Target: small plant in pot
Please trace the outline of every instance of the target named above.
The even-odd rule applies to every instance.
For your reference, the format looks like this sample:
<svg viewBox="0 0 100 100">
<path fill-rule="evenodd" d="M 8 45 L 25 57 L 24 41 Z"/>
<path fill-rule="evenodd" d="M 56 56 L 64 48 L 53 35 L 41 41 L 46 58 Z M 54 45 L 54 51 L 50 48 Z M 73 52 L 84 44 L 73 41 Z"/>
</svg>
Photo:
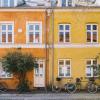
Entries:
<svg viewBox="0 0 100 100">
<path fill-rule="evenodd" d="M 61 79 L 62 78 L 58 77 L 57 76 L 56 81 L 61 81 Z"/>
</svg>

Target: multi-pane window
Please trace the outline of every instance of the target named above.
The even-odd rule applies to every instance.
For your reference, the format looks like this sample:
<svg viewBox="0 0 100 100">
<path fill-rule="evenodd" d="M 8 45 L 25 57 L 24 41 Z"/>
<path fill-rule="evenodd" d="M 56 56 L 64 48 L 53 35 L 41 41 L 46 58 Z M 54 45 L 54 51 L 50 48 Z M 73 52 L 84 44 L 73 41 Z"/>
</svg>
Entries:
<svg viewBox="0 0 100 100">
<path fill-rule="evenodd" d="M 0 23 L 0 30 L 1 28 L 0 33 L 0 42 L 3 43 L 13 43 L 14 41 L 14 24 L 12 23 Z"/>
<path fill-rule="evenodd" d="M 86 66 L 86 76 L 89 77 L 95 77 L 99 74 L 98 73 L 97 60 L 93 59 L 89 59 L 88 61 L 87 59 Z"/>
<path fill-rule="evenodd" d="M 72 6 L 72 0 L 61 0 L 62 7 L 71 6 Z"/>
<path fill-rule="evenodd" d="M 0 78 L 12 78 L 12 74 L 5 71 L 2 66 L 2 63 L 0 61 Z"/>
<path fill-rule="evenodd" d="M 28 23 L 27 28 L 27 33 L 28 41 L 26 42 L 31 43 L 41 43 L 42 41 L 42 24 L 40 23 Z"/>
<path fill-rule="evenodd" d="M 70 77 L 71 71 L 70 67 L 71 69 L 71 61 L 67 59 L 60 59 L 58 62 L 59 66 L 58 64 L 59 68 L 59 72 L 57 73 L 59 73 L 59 77 Z"/>
<path fill-rule="evenodd" d="M 90 43 L 97 43 L 98 41 L 98 26 L 95 24 L 88 24 L 87 27 L 87 42 Z"/>
<path fill-rule="evenodd" d="M 65 43 L 70 42 L 70 25 L 68 24 L 59 24 L 59 42 L 61 43 Z"/>
<path fill-rule="evenodd" d="M 15 0 L 0 0 L 0 6 L 3 7 L 14 7 L 16 5 L 17 1 Z"/>
</svg>

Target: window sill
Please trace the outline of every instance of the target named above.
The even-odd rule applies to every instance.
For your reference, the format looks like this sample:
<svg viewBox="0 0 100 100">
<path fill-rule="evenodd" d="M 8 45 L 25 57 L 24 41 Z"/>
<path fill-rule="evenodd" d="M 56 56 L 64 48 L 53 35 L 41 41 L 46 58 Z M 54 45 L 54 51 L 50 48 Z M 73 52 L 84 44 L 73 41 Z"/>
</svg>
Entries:
<svg viewBox="0 0 100 100">
<path fill-rule="evenodd" d="M 58 78 L 65 79 L 74 79 L 70 76 L 66 77 L 68 76 L 64 77 L 63 76 L 61 77 L 62 76 L 58 76 Z"/>
</svg>

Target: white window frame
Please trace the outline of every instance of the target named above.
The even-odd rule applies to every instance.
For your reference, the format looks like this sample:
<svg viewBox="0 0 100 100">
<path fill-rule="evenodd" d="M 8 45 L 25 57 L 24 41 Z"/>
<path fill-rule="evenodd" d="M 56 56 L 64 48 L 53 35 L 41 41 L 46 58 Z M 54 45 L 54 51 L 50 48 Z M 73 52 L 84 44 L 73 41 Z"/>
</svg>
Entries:
<svg viewBox="0 0 100 100">
<path fill-rule="evenodd" d="M 92 64 L 91 63 L 91 67 L 93 64 L 93 60 L 96 60 L 94 59 L 87 59 L 86 62 L 86 76 L 87 78 L 92 77 L 97 77 L 99 76 L 94 76 L 93 73 L 93 67 L 91 70 L 91 76 L 87 76 L 87 68 L 88 64 L 87 66 L 87 61 L 90 60 Z M 97 63 L 98 65 L 98 62 Z"/>
<path fill-rule="evenodd" d="M 71 76 L 71 59 L 58 59 L 58 77 L 61 78 L 70 78 Z M 70 76 L 66 76 L 64 71 L 64 76 L 60 76 L 59 73 L 59 61 L 62 60 L 64 61 L 64 67 L 65 65 L 65 61 L 69 60 L 70 62 Z"/>
<path fill-rule="evenodd" d="M 71 41 L 71 25 L 69 24 L 59 24 L 58 27 L 59 32 L 58 33 L 58 42 L 59 44 L 63 44 L 64 42 L 64 44 L 72 42 Z M 59 36 L 60 32 L 63 32 L 64 34 L 64 41 L 63 42 L 60 42 L 60 37 Z M 66 41 L 65 36 L 65 32 L 69 32 L 69 42 L 66 42 L 65 39 Z M 64 30 L 62 31 L 59 30 L 59 26 L 62 25 L 64 26 Z M 69 30 L 65 30 L 65 26 L 68 25 L 69 25 Z"/>
<path fill-rule="evenodd" d="M 66 0 L 66 8 L 68 5 L 68 0 Z M 61 1 L 61 7 L 65 7 L 63 6 L 62 5 L 62 0 Z"/>
<path fill-rule="evenodd" d="M 94 44 L 98 43 L 98 24 L 86 24 L 86 42 L 92 44 L 90 43 Z M 93 32 L 97 32 L 97 42 L 93 42 Z M 87 39 L 87 32 L 91 32 L 91 42 L 88 42 Z M 88 31 L 87 29 L 87 25 L 91 25 L 92 27 L 92 31 Z M 93 25 L 96 25 L 97 26 L 97 30 L 94 31 L 93 29 Z"/>
<path fill-rule="evenodd" d="M 40 42 L 35 42 L 35 40 L 31 43 L 36 44 L 42 44 L 42 22 L 40 21 L 35 21 L 37 22 L 33 21 L 27 21 L 26 24 L 26 43 L 32 44 L 29 42 L 29 34 L 28 29 L 28 25 L 32 24 L 36 25 L 34 24 L 39 24 L 40 26 Z"/>
<path fill-rule="evenodd" d="M 0 7 L 4 7 L 4 2 L 3 1 L 5 0 L 0 0 Z M 14 7 L 17 6 L 17 0 L 14 0 Z M 7 7 L 11 7 L 10 4 L 10 0 L 8 0 L 8 4 Z"/>
<path fill-rule="evenodd" d="M 14 44 L 14 21 L 0 21 L 0 31 L 1 29 L 0 34 L 0 43 L 5 44 Z M 6 31 L 6 42 L 2 42 L 2 31 L 1 26 L 4 25 L 12 25 L 12 42 L 8 42 L 8 33 L 7 35 L 8 31 L 7 29 Z"/>
<path fill-rule="evenodd" d="M 10 75 L 12 76 L 8 76 L 9 73 L 4 71 L 3 72 L 3 67 L 2 70 L 0 68 L 0 78 L 3 79 L 13 78 L 13 74 Z M 1 73 L 5 73 L 5 76 L 2 76 Z M 1 68 L 2 66 L 2 62 L 0 62 L 1 67 L 0 65 Z"/>
</svg>

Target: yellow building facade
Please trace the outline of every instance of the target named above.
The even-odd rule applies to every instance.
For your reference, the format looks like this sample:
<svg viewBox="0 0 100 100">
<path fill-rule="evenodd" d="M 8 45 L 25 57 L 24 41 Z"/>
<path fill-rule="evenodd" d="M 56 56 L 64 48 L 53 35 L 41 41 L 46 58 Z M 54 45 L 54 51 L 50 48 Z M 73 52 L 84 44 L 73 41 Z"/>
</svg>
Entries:
<svg viewBox="0 0 100 100">
<path fill-rule="evenodd" d="M 100 63 L 99 59 L 96 60 L 96 57 L 99 55 L 100 51 L 100 33 L 99 35 L 100 29 L 100 19 L 99 21 L 100 15 L 100 8 L 64 8 L 55 8 L 53 12 L 52 21 L 53 19 L 52 23 L 54 26 L 53 32 L 54 36 L 53 37 L 54 48 L 52 51 L 54 55 L 52 59 L 53 59 L 53 68 L 52 80 L 54 84 L 55 85 L 59 84 L 62 86 L 68 82 L 70 81 L 75 82 L 76 80 L 76 78 L 78 78 L 82 79 L 83 83 L 82 82 L 83 86 L 87 86 L 84 84 L 87 84 L 89 76 L 90 77 L 96 77 L 96 78 L 98 82 L 97 75 L 97 68 L 95 67 L 93 72 L 93 68 L 90 68 L 91 64 L 95 66 Z M 56 79 L 59 77 L 61 78 L 61 81 L 59 82 L 58 83 Z"/>
<path fill-rule="evenodd" d="M 24 8 L 16 9 L 18 8 L 12 9 L 13 8 L 7 9 L 0 9 L 0 31 L 1 35 L 0 42 L 0 56 L 1 58 L 6 55 L 7 52 L 17 50 L 26 53 L 31 53 L 33 56 L 38 58 L 39 68 L 38 70 L 35 69 L 27 74 L 27 79 L 29 80 L 29 84 L 31 89 L 35 87 L 45 87 L 49 85 L 55 85 L 59 84 L 62 86 L 68 82 L 70 80 L 75 83 L 76 78 L 81 78 L 83 82 L 83 85 L 87 84 L 88 80 L 89 77 L 93 77 L 95 76 L 97 80 L 97 67 L 95 67 L 95 72 L 91 67 L 92 65 L 96 66 L 96 65 L 100 64 L 99 59 L 95 59 L 98 55 L 99 57 L 100 49 L 100 33 L 99 35 L 100 29 L 100 8 L 91 8 L 93 7 L 88 8 L 84 8 L 80 7 L 81 8 L 52 8 L 54 9 L 48 8 L 49 9 L 41 8 L 43 9 L 37 8 L 33 8 L 27 9 L 29 8 L 22 9 Z M 10 89 L 15 89 L 18 81 L 14 76 L 12 77 L 7 76 L 7 74 L 0 72 L 0 81 L 6 83 Z M 56 78 L 61 78 L 61 79 L 60 83 L 57 82 Z"/>
</svg>

